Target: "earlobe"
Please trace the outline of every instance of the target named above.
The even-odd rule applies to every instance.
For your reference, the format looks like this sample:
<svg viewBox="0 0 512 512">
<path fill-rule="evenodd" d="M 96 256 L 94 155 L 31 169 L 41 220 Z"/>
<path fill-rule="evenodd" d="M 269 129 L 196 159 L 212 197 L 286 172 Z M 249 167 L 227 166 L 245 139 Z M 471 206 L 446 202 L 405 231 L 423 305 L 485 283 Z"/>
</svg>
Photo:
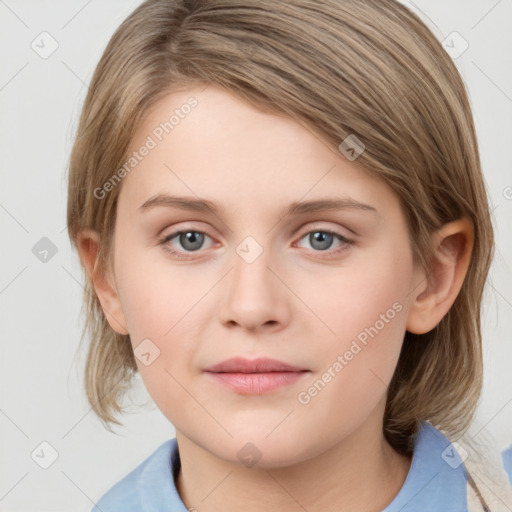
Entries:
<svg viewBox="0 0 512 512">
<path fill-rule="evenodd" d="M 409 332 L 417 334 L 424 334 L 435 328 L 450 309 L 460 291 L 470 263 L 474 240 L 473 225 L 468 219 L 464 218 L 446 224 L 433 235 L 435 248 L 432 264 L 428 273 L 423 272 L 418 283 L 414 289 L 406 327 Z"/>
<path fill-rule="evenodd" d="M 78 235 L 77 245 L 80 257 L 93 284 L 97 296 L 99 300 L 104 313 L 111 328 L 119 334 L 126 335 L 128 334 L 126 323 L 117 291 L 113 284 L 113 280 L 109 274 L 105 272 L 101 272 L 97 269 L 98 257 L 98 253 L 100 241 L 99 235 L 96 231 L 89 229 L 83 229 Z"/>
</svg>

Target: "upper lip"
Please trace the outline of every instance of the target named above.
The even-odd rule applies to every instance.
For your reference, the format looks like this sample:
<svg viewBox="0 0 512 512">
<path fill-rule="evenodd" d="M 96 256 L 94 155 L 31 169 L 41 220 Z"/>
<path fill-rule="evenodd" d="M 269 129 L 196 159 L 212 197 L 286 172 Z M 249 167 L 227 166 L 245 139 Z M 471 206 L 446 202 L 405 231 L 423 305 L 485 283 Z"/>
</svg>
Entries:
<svg viewBox="0 0 512 512">
<path fill-rule="evenodd" d="M 248 359 L 241 357 L 234 357 L 221 362 L 205 369 L 205 371 L 211 372 L 238 373 L 256 373 L 279 372 L 292 372 L 305 371 L 305 369 L 297 367 L 275 359 L 266 358 Z"/>
</svg>

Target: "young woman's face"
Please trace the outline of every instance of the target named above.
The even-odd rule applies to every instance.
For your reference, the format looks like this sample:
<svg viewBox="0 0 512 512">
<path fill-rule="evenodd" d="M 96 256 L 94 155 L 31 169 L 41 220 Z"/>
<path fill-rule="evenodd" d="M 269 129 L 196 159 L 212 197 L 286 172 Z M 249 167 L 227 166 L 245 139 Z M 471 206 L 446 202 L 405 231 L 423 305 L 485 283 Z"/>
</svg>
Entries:
<svg viewBox="0 0 512 512">
<path fill-rule="evenodd" d="M 224 90 L 212 85 L 173 93 L 157 104 L 133 140 L 131 149 L 138 152 L 137 163 L 124 178 L 118 204 L 114 244 L 114 272 L 117 291 L 142 378 L 155 403 L 181 434 L 220 458 L 238 463 L 247 451 L 260 458 L 260 467 L 292 464 L 320 454 L 370 423 L 381 428 L 387 387 L 397 363 L 416 277 L 406 223 L 396 195 L 383 183 L 328 146 L 306 128 L 286 117 L 263 113 Z M 237 375 L 234 370 L 220 375 L 205 370 L 232 357 L 277 359 L 303 371 Z M 312 208 L 318 201 L 340 201 L 333 208 Z M 200 206 L 200 201 L 207 201 L 211 208 Z M 182 206 L 170 200 L 183 198 Z"/>
</svg>

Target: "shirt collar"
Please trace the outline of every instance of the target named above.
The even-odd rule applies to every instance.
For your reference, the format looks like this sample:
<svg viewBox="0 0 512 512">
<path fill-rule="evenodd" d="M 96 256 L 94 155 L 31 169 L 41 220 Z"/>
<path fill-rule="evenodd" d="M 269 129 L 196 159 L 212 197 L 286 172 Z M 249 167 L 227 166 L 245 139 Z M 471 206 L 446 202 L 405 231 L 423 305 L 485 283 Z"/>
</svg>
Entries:
<svg viewBox="0 0 512 512">
<path fill-rule="evenodd" d="M 439 512 L 439 510 L 449 510 L 455 512 L 467 510 L 467 499 L 466 480 L 462 460 L 447 438 L 438 430 L 427 422 L 422 422 L 415 438 L 413 456 L 410 469 L 401 490 L 383 512 Z M 148 511 L 168 510 L 169 503 L 174 506 L 173 512 L 188 512 L 180 497 L 175 485 L 174 476 L 178 474 L 181 465 L 176 437 L 161 445 L 142 473 L 139 483 L 139 494 L 142 503 L 149 507 Z M 154 478 L 158 474 L 162 478 Z"/>
<path fill-rule="evenodd" d="M 467 511 L 467 486 L 463 463 L 459 455 L 445 435 L 427 422 L 422 422 L 415 439 L 413 456 L 408 475 L 400 491 L 390 504 L 382 512 L 437 512 L 441 510 L 450 510 L 450 512 Z"/>
</svg>

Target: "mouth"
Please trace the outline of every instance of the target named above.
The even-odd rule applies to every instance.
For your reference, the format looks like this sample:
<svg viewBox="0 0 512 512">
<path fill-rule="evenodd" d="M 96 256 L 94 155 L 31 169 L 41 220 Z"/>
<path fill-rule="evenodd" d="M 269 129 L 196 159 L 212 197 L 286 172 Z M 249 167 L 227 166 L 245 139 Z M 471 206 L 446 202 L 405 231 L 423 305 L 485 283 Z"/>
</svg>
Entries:
<svg viewBox="0 0 512 512">
<path fill-rule="evenodd" d="M 229 359 L 206 369 L 205 372 L 212 380 L 238 394 L 255 395 L 259 395 L 271 392 L 286 386 L 293 384 L 310 372 L 309 370 L 292 365 L 278 360 L 266 358 L 260 358 L 253 360 L 238 357 Z"/>
<path fill-rule="evenodd" d="M 275 359 L 265 358 L 249 359 L 241 357 L 234 357 L 221 362 L 210 367 L 205 370 L 209 372 L 236 373 L 258 373 L 281 372 L 293 372 L 308 371 L 307 369 L 298 367 Z"/>
</svg>

